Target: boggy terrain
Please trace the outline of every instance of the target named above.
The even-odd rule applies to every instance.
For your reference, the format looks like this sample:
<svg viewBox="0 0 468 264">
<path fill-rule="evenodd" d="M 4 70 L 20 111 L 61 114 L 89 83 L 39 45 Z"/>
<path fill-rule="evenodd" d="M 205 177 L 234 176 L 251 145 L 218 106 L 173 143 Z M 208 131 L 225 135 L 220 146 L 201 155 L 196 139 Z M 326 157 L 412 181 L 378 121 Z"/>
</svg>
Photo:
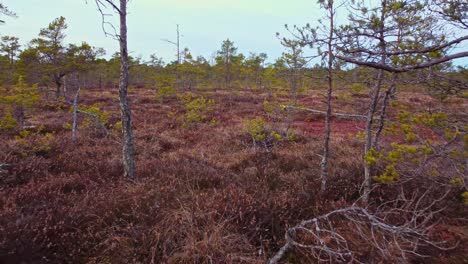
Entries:
<svg viewBox="0 0 468 264">
<path fill-rule="evenodd" d="M 281 104 L 287 104 L 286 97 L 257 90 L 242 89 L 233 93 L 222 90 L 188 92 L 157 99 L 154 90 L 145 88 L 132 88 L 130 93 L 136 148 L 137 181 L 131 183 L 122 177 L 118 99 L 114 89 L 82 89 L 78 105 L 99 117 L 97 121 L 81 114 L 78 120 L 78 140 L 74 145 L 71 140 L 72 113 L 68 104 L 43 98 L 31 117 L 26 120 L 27 132 L 1 133 L 0 161 L 5 164 L 0 173 L 0 263 L 265 263 L 285 242 L 285 230 L 301 222 L 352 204 L 359 198 L 363 175 L 363 145 L 359 135 L 365 125 L 361 120 L 334 118 L 332 122 L 330 176 L 326 193 L 320 194 L 320 162 L 323 146 L 324 116 L 297 109 L 286 111 Z M 466 226 L 466 208 L 461 197 L 461 191 L 453 181 L 448 195 L 440 188 L 433 188 L 427 177 L 440 177 L 416 174 L 416 165 L 398 169 L 416 175 L 405 180 L 405 184 L 377 181 L 368 208 L 377 208 L 405 192 L 409 200 L 413 194 L 420 196 L 442 197 L 433 210 L 445 209 L 433 217 L 429 237 L 435 241 L 445 241 L 445 250 L 421 244 L 417 251 L 422 256 L 412 255 L 407 261 L 417 263 L 463 263 L 468 253 L 468 230 Z M 396 120 L 402 108 L 416 115 L 442 109 L 452 116 L 462 115 L 466 105 L 463 99 L 452 98 L 443 104 L 418 92 L 403 92 L 398 93 L 396 102 L 390 108 L 390 120 Z M 343 218 L 334 223 L 345 234 L 350 248 L 359 253 L 360 262 L 373 262 L 380 259 L 365 239 L 353 233 L 354 227 Z M 368 97 L 339 91 L 334 99 L 335 112 L 366 114 Z M 299 97 L 298 108 L 324 110 L 324 92 L 311 91 Z M 314 263 L 307 250 L 298 247 L 289 251 L 283 263 Z M 391 143 L 404 141 L 404 134 L 388 132 L 381 140 L 388 148 Z M 435 131 L 419 125 L 414 134 L 436 140 L 442 140 Z M 442 162 L 431 165 L 431 170 L 450 173 L 450 169 Z M 388 221 L 398 223 L 398 217 Z"/>
</svg>

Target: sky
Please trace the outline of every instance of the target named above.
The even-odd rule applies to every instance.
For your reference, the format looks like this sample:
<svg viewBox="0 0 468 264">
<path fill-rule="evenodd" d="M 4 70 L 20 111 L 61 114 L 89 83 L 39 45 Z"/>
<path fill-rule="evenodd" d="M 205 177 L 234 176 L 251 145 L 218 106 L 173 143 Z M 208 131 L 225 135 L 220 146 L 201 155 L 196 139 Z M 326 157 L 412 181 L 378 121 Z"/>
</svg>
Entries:
<svg viewBox="0 0 468 264">
<path fill-rule="evenodd" d="M 154 54 L 168 62 L 175 60 L 176 56 L 176 48 L 162 39 L 176 40 L 176 25 L 180 24 L 181 34 L 181 48 L 188 47 L 194 57 L 201 55 L 210 60 L 215 52 L 221 47 L 222 41 L 228 38 L 234 42 L 239 51 L 247 55 L 251 52 L 259 53 L 264 52 L 268 54 L 270 62 L 281 56 L 284 49 L 276 35 L 277 31 L 284 36 L 289 36 L 284 27 L 285 24 L 303 26 L 308 23 L 316 26 L 323 13 L 316 0 L 130 0 L 128 10 L 128 27 L 130 56 L 140 57 L 145 61 L 149 60 L 149 55 Z M 93 46 L 103 48 L 107 51 L 107 58 L 118 50 L 118 42 L 112 38 L 104 36 L 100 15 L 93 0 L 0 0 L 4 4 L 17 13 L 18 18 L 5 18 L 6 24 L 0 25 L 0 35 L 10 35 L 19 37 L 23 45 L 38 35 L 40 29 L 46 27 L 54 19 L 61 16 L 65 17 L 68 25 L 66 42 L 79 44 L 84 40 Z M 455 60 L 455 64 L 468 65 L 468 59 Z M 467 50 L 467 44 L 455 51 Z M 345 19 L 346 15 L 341 15 L 338 19 Z"/>
<path fill-rule="evenodd" d="M 131 0 L 128 9 L 128 21 L 129 49 L 132 56 L 140 56 L 146 61 L 150 54 L 155 54 L 167 62 L 175 59 L 176 50 L 174 46 L 161 40 L 165 39 L 176 40 L 176 24 L 180 25 L 181 35 L 181 47 L 188 47 L 194 56 L 201 55 L 208 59 L 221 47 L 222 41 L 228 38 L 234 42 L 240 52 L 244 54 L 266 52 L 271 60 L 281 56 L 283 49 L 276 35 L 277 32 L 287 35 L 284 25 L 304 25 L 309 22 L 315 22 L 321 13 L 316 0 L 290 0 L 286 1 L 276 0 Z M 101 25 L 101 17 L 93 0 L 0 0 L 4 4 L 17 13 L 18 18 L 6 18 L 6 24 L 0 26 L 0 35 L 11 35 L 19 37 L 23 45 L 38 35 L 40 28 L 44 28 L 54 19 L 60 16 L 65 16 L 68 25 L 66 42 L 71 43 L 81 43 L 83 40 L 96 47 L 102 47 L 107 51 L 107 55 L 111 55 L 118 50 L 118 43 L 113 39 L 104 35 Z"/>
</svg>

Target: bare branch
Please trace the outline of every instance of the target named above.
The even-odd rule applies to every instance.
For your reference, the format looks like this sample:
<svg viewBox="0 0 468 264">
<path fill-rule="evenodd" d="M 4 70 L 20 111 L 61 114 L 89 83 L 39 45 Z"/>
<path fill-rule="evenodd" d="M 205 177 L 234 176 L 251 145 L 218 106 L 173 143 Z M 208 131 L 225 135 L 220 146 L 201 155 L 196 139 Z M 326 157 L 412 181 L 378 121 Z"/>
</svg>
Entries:
<svg viewBox="0 0 468 264">
<path fill-rule="evenodd" d="M 380 63 L 360 60 L 353 57 L 348 57 L 340 55 L 336 55 L 337 58 L 349 63 L 352 63 L 357 65 L 371 67 L 371 68 L 380 69 L 388 72 L 397 73 L 406 72 L 417 69 L 421 69 L 426 68 L 459 58 L 468 57 L 468 51 L 464 52 L 457 53 L 439 58 L 431 60 L 418 64 L 401 67 L 395 67 L 384 63 Z"/>
<path fill-rule="evenodd" d="M 97 8 L 101 15 L 102 19 L 102 24 L 101 22 L 102 29 L 105 35 L 113 38 L 120 41 L 120 37 L 117 30 L 114 25 L 106 20 L 106 17 L 112 16 L 113 15 L 103 12 L 106 7 L 106 3 L 110 5 L 114 10 L 116 13 L 120 15 L 121 13 L 120 9 L 110 0 L 95 0 L 95 1 Z M 109 33 L 106 28 L 106 26 L 110 27 L 112 29 L 113 33 Z"/>
<path fill-rule="evenodd" d="M 466 40 L 468 40 L 468 35 L 467 35 L 448 42 L 444 44 L 438 45 L 436 45 L 429 47 L 421 49 L 405 50 L 390 52 L 386 51 L 385 54 L 388 56 L 409 55 L 410 54 L 421 54 L 439 51 L 446 48 L 451 47 L 456 44 L 458 44 Z M 379 56 L 383 54 L 379 51 L 375 51 L 363 48 L 362 47 L 356 48 L 349 50 L 341 48 L 338 45 L 336 48 L 341 51 L 347 53 L 364 53 L 375 56 Z"/>
<path fill-rule="evenodd" d="M 362 248 L 359 242 L 355 242 L 356 238 L 372 248 L 378 258 L 386 260 L 394 260 L 398 262 L 405 262 L 410 255 L 424 257 L 418 250 L 419 246 L 426 245 L 442 250 L 448 250 L 457 247 L 443 247 L 441 242 L 430 241 L 429 236 L 431 227 L 430 220 L 434 219 L 435 214 L 439 213 L 442 209 L 434 210 L 435 205 L 446 197 L 448 193 L 426 205 L 422 203 L 423 198 L 429 197 L 429 190 L 420 196 L 413 195 L 411 199 L 399 199 L 382 204 L 372 213 L 366 208 L 354 206 L 335 210 L 315 218 L 303 221 L 299 224 L 288 229 L 285 234 L 285 243 L 268 262 L 268 264 L 277 264 L 289 250 L 294 248 L 305 249 L 318 261 L 327 261 L 331 263 L 362 263 L 359 258 Z M 397 223 L 392 225 L 392 218 Z"/>
</svg>

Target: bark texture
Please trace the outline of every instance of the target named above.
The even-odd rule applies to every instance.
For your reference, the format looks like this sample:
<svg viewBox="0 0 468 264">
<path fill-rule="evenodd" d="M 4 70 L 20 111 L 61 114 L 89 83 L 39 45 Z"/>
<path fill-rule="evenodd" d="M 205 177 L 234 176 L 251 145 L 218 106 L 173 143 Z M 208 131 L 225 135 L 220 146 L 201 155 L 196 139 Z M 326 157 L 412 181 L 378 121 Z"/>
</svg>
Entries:
<svg viewBox="0 0 468 264">
<path fill-rule="evenodd" d="M 120 0 L 120 34 L 119 39 L 120 45 L 121 65 L 120 70 L 119 93 L 123 138 L 122 145 L 122 149 L 124 172 L 124 176 L 134 181 L 136 177 L 135 173 L 134 152 L 134 141 L 131 118 L 131 112 L 128 99 L 129 68 L 128 48 L 127 39 L 127 0 Z"/>
</svg>

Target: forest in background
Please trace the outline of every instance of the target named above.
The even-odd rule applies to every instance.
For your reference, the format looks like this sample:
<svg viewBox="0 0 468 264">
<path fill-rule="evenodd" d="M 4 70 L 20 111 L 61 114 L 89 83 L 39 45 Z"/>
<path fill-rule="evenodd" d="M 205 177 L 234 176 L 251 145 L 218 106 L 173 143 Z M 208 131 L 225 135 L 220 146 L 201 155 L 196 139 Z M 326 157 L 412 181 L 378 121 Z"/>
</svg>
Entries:
<svg viewBox="0 0 468 264">
<path fill-rule="evenodd" d="M 1 36 L 0 48 L 0 262 L 11 263 L 334 263 L 463 263 L 468 255 L 467 206 L 468 202 L 467 173 L 468 146 L 467 125 L 468 68 L 454 64 L 454 60 L 468 57 L 468 4 L 458 0 L 382 0 L 371 3 L 327 0 L 318 2 L 324 14 L 318 26 L 286 26 L 288 34 L 277 37 L 285 49 L 281 58 L 270 58 L 264 53 L 241 54 L 233 40 L 225 39 L 211 58 L 197 57 L 179 43 L 179 25 L 176 41 L 165 40 L 177 49 L 174 61 L 165 63 L 156 53 L 146 60 L 128 55 L 126 17 L 127 1 L 94 0 L 103 18 L 104 31 L 119 43 L 121 51 L 106 58 L 106 51 L 92 46 L 92 41 L 68 44 L 66 19 L 60 16 L 38 31 L 38 36 L 26 43 L 14 36 Z M 106 27 L 106 15 L 111 12 L 120 18 L 120 25 Z M 0 15 L 15 17 L 15 13 L 0 3 Z M 348 14 L 346 22 L 338 22 L 338 14 Z"/>
</svg>

